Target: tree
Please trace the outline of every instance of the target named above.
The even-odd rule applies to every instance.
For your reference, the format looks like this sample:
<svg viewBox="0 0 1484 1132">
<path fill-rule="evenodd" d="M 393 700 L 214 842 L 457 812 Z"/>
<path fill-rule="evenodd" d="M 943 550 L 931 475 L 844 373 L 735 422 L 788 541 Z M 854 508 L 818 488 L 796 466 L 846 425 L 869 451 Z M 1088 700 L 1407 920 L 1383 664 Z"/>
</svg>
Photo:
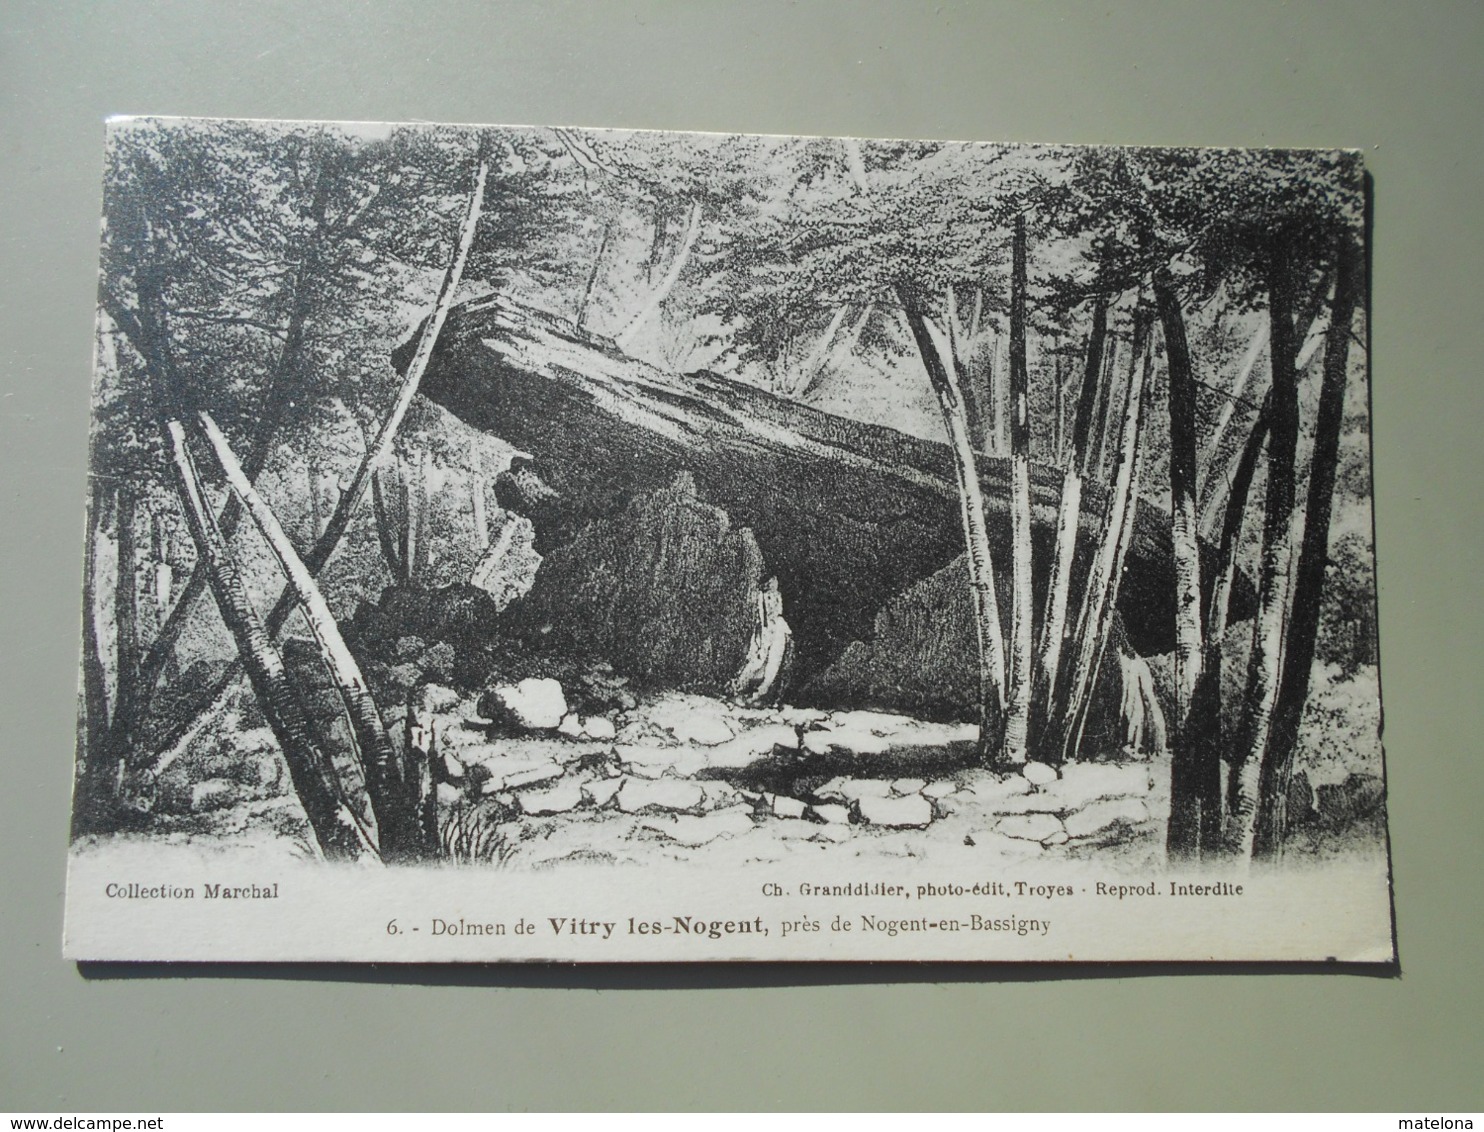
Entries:
<svg viewBox="0 0 1484 1132">
<path fill-rule="evenodd" d="M 1012 584 L 1013 611 L 1010 640 L 1006 730 L 1004 742 L 1004 760 L 1012 765 L 1026 762 L 1031 718 L 1033 610 L 1032 553 L 1031 531 L 1029 386 L 1026 365 L 1026 227 L 1023 213 L 1014 218 L 1010 311 L 1009 388 L 1011 399 L 1009 425 L 1011 468 Z"/>
<path fill-rule="evenodd" d="M 981 759 L 995 762 L 1003 751 L 1006 680 L 1003 637 L 994 582 L 994 571 L 977 468 L 963 398 L 956 376 L 951 372 L 931 335 L 922 309 L 913 292 L 904 285 L 898 290 L 904 313 L 941 408 L 952 454 L 964 529 L 979 659 L 980 685 L 978 698 Z"/>
</svg>

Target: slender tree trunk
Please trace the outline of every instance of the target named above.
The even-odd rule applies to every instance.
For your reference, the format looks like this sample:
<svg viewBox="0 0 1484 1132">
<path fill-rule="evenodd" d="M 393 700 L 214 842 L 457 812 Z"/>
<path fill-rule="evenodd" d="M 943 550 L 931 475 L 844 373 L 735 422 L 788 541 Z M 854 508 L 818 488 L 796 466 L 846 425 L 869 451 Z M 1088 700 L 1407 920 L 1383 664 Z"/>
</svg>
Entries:
<svg viewBox="0 0 1484 1132">
<path fill-rule="evenodd" d="M 1299 727 L 1308 694 L 1319 626 L 1346 388 L 1352 325 L 1361 290 L 1361 253 L 1348 232 L 1340 237 L 1336 256 L 1335 291 L 1324 349 L 1323 373 L 1316 422 L 1302 537 L 1291 600 L 1287 644 L 1271 734 L 1260 774 L 1260 792 L 1254 838 L 1254 855 L 1263 859 L 1281 856 L 1287 824 L 1286 806 Z"/>
<path fill-rule="evenodd" d="M 428 461 L 426 449 L 420 449 L 415 460 L 410 486 L 412 509 L 409 513 L 409 528 L 414 539 L 415 553 L 409 553 L 409 582 L 415 582 L 424 577 L 431 561 L 430 543 L 427 520 L 429 491 L 427 465 Z"/>
<path fill-rule="evenodd" d="M 337 547 L 370 483 L 373 473 L 383 463 L 421 381 L 458 286 L 467 259 L 482 210 L 484 191 L 490 167 L 489 158 L 481 151 L 474 184 L 456 250 L 438 292 L 432 313 L 424 324 L 417 347 L 392 406 L 375 439 L 371 443 L 348 488 L 339 499 L 322 535 L 303 560 L 312 575 L 317 576 Z M 270 636 L 276 636 L 295 606 L 292 592 L 285 588 L 265 620 Z M 234 665 L 219 679 L 192 718 L 219 699 L 241 671 Z"/>
<path fill-rule="evenodd" d="M 627 351 L 640 330 L 659 309 L 670 294 L 687 264 L 701 225 L 702 204 L 698 201 L 691 204 L 680 246 L 659 285 L 654 288 L 643 306 L 614 340 L 620 349 Z"/>
<path fill-rule="evenodd" d="M 1012 595 L 1013 607 L 1009 655 L 1009 680 L 1005 729 L 1004 762 L 1020 765 L 1026 761 L 1029 742 L 1033 664 L 1032 538 L 1031 534 L 1029 385 L 1027 367 L 1026 318 L 1026 237 L 1024 215 L 1016 215 L 1013 239 L 1009 356 L 1012 565 Z"/>
<path fill-rule="evenodd" d="M 104 480 L 94 477 L 91 484 L 84 560 L 81 676 L 83 700 L 82 745 L 79 751 L 73 812 L 73 831 L 75 836 L 106 828 L 113 809 L 115 787 L 118 779 L 118 754 L 110 741 L 107 687 L 98 624 L 96 566 L 97 531 L 104 504 Z"/>
<path fill-rule="evenodd" d="M 875 301 L 865 303 L 858 316 L 830 350 L 824 363 L 817 368 L 809 382 L 794 395 L 796 400 L 805 400 L 816 390 L 825 376 L 840 365 L 853 354 L 867 325 L 875 312 Z"/>
<path fill-rule="evenodd" d="M 1209 697 L 1203 699 L 1201 713 L 1194 710 L 1205 658 L 1197 504 L 1196 411 L 1195 383 L 1182 310 L 1168 275 L 1162 271 L 1155 274 L 1154 293 L 1164 336 L 1169 390 L 1170 476 L 1175 594 L 1175 708 L 1172 731 L 1173 749 L 1170 815 L 1166 847 L 1173 857 L 1194 857 L 1200 854 L 1202 829 L 1211 827 L 1213 812 L 1220 812 L 1221 792 L 1218 738 L 1210 733 L 1219 720 L 1209 717 Z"/>
<path fill-rule="evenodd" d="M 1054 393 L 1054 409 L 1053 432 L 1051 440 L 1052 461 L 1055 466 L 1063 467 L 1065 463 L 1064 450 L 1065 400 L 1063 357 L 1059 349 L 1055 356 L 1053 373 Z"/>
<path fill-rule="evenodd" d="M 311 531 L 309 542 L 311 546 L 317 540 L 323 531 L 323 520 L 320 495 L 320 472 L 316 461 L 312 459 L 306 461 L 306 472 L 309 495 Z"/>
<path fill-rule="evenodd" d="M 343 802 L 332 763 L 315 741 L 301 703 L 271 637 L 257 615 L 206 496 L 186 443 L 183 428 L 171 410 L 183 410 L 190 396 L 175 365 L 163 299 L 161 271 L 155 263 L 146 263 L 139 268 L 136 285 L 139 304 L 136 344 L 155 389 L 155 402 L 160 408 L 159 429 L 176 493 L 222 619 L 232 636 L 259 703 L 276 738 L 320 852 L 327 858 L 352 859 L 377 854 L 374 838 Z"/>
<path fill-rule="evenodd" d="M 1259 779 L 1264 754 L 1268 745 L 1284 663 L 1284 644 L 1287 622 L 1295 495 L 1295 460 L 1299 431 L 1297 352 L 1293 320 L 1293 270 L 1283 233 L 1270 236 L 1268 278 L 1272 379 L 1263 544 L 1259 583 L 1259 596 L 1242 730 L 1233 754 L 1227 839 L 1230 850 L 1243 860 L 1252 857 Z"/>
<path fill-rule="evenodd" d="M 600 243 L 579 304 L 575 325 L 579 332 L 583 329 L 589 305 L 611 237 L 613 226 L 611 221 L 605 225 Z"/>
<path fill-rule="evenodd" d="M 404 583 L 411 584 L 418 574 L 418 556 L 420 549 L 419 537 L 420 531 L 416 516 L 416 482 L 412 472 L 405 467 L 400 469 L 399 480 L 400 509 L 404 520 L 401 530 L 401 558 L 404 565 Z"/>
<path fill-rule="evenodd" d="M 471 438 L 470 443 L 471 491 L 474 529 L 477 551 L 482 554 L 484 550 L 488 548 L 490 539 L 486 511 L 485 482 L 482 466 L 482 461 L 478 439 Z"/>
<path fill-rule="evenodd" d="M 1062 648 L 1068 632 L 1066 615 L 1080 523 L 1083 479 L 1107 333 L 1108 296 L 1099 294 L 1094 303 L 1082 383 L 1073 424 L 1071 458 L 1065 462 L 1056 533 L 1056 547 L 1048 586 L 1047 607 L 1042 624 L 1042 637 L 1038 655 L 1042 695 L 1042 723 L 1038 745 L 1043 762 L 1060 758 L 1063 742 L 1063 702 L 1060 697 Z"/>
<path fill-rule="evenodd" d="M 314 742 L 306 716 L 278 652 L 248 599 L 244 584 L 207 503 L 179 421 L 170 420 L 162 428 L 184 512 L 223 619 L 236 644 L 250 680 L 287 763 L 292 781 L 321 851 L 328 859 L 352 859 L 376 855 L 375 832 L 362 826 L 340 798 L 333 764 Z"/>
<path fill-rule="evenodd" d="M 959 492 L 980 665 L 980 756 L 986 761 L 995 761 L 1003 747 L 1005 679 L 1004 642 L 994 584 L 994 575 L 983 502 L 963 398 L 956 376 L 949 372 L 927 326 L 926 318 L 911 290 L 904 286 L 898 288 L 905 314 L 931 384 L 939 401 L 949 438 Z"/>
<path fill-rule="evenodd" d="M 1122 418 L 1117 405 L 1119 386 L 1120 339 L 1118 333 L 1110 331 L 1104 358 L 1104 368 L 1099 387 L 1100 394 L 1086 473 L 1087 477 L 1097 482 L 1107 482 L 1112 478 L 1109 469 L 1110 453 L 1114 451 Z M 1137 366 L 1137 361 L 1130 361 L 1131 367 Z"/>
<path fill-rule="evenodd" d="M 208 414 L 200 413 L 200 422 L 234 493 L 238 496 L 288 579 L 345 710 L 366 784 L 384 859 L 393 860 L 422 855 L 414 797 L 410 796 L 401 765 L 361 670 L 344 639 L 323 595 L 274 514 L 249 482 L 224 437 Z"/>
<path fill-rule="evenodd" d="M 1230 603 L 1252 482 L 1268 434 L 1270 419 L 1270 400 L 1265 400 L 1244 444 L 1232 475 L 1219 537 L 1216 566 L 1204 628 L 1206 655 L 1192 705 L 1192 727 L 1198 729 L 1198 737 L 1215 749 L 1208 755 L 1215 767 L 1214 796 L 1202 802 L 1199 818 L 1198 847 L 1200 857 L 1216 856 L 1225 852 L 1223 825 L 1227 818 L 1228 802 L 1220 780 L 1220 762 L 1229 745 L 1222 713 L 1224 670 L 1223 644 L 1227 629 Z"/>
<path fill-rule="evenodd" d="M 1006 354 L 1006 341 L 1004 335 L 995 339 L 994 360 L 991 372 L 995 422 L 995 451 L 1001 454 L 1008 453 L 1010 446 L 1011 400 L 1009 370 Z"/>
<path fill-rule="evenodd" d="M 1129 390 L 1123 416 L 1122 439 L 1115 461 L 1113 483 L 1079 617 L 1073 665 L 1068 674 L 1062 761 L 1074 761 L 1079 755 L 1091 696 L 1114 620 L 1120 578 L 1130 539 L 1136 509 L 1140 454 L 1152 360 L 1149 342 L 1149 318 L 1141 311 L 1135 317 L 1133 349 L 1130 358 Z"/>
<path fill-rule="evenodd" d="M 482 210 L 484 190 L 490 167 L 489 159 L 482 155 L 454 256 L 442 282 L 432 313 L 424 326 L 416 349 L 390 411 L 326 525 L 325 532 L 303 559 L 312 576 L 317 576 L 336 549 L 368 487 L 373 472 L 386 458 L 402 421 L 419 386 L 463 273 Z M 293 595 L 286 590 L 275 604 L 267 620 L 270 632 L 277 633 L 294 605 Z"/>
<path fill-rule="evenodd" d="M 140 656 L 138 622 L 138 554 L 136 540 L 136 499 L 133 487 L 127 478 L 122 478 L 117 489 L 115 502 L 117 567 L 114 603 L 116 677 L 115 690 L 115 716 L 131 716 L 140 680 Z"/>
<path fill-rule="evenodd" d="M 310 214 L 315 227 L 291 286 L 291 300 L 284 342 L 262 403 L 264 412 L 244 467 L 254 481 L 260 476 L 274 449 L 284 416 L 293 399 L 290 391 L 302 371 L 307 326 L 315 298 L 311 284 L 323 265 L 324 241 L 332 236 L 326 225 L 329 200 L 337 179 L 338 167 L 322 164 L 317 174 Z M 155 690 L 197 601 L 208 587 L 204 570 L 194 569 L 139 665 L 137 689 L 126 712 L 115 712 L 112 727 L 114 745 L 128 757 L 133 752 L 137 730 L 146 718 Z M 143 358 L 145 346 L 139 322 L 116 297 L 104 289 L 99 299 L 107 314 Z M 240 514 L 234 497 L 229 500 L 218 523 L 225 539 L 231 540 Z"/>
<path fill-rule="evenodd" d="M 404 543 L 387 498 L 389 488 L 383 486 L 388 476 L 387 469 L 381 468 L 373 472 L 372 481 L 373 512 L 380 546 L 387 567 L 396 583 L 406 584 L 406 567 L 403 552 Z M 400 483 L 394 488 L 399 497 L 401 492 Z"/>
<path fill-rule="evenodd" d="M 1254 333 L 1236 371 L 1227 396 L 1221 401 L 1217 419 L 1207 442 L 1204 465 L 1207 470 L 1201 493 L 1203 513 L 1210 509 L 1214 490 L 1213 475 L 1225 435 L 1236 407 L 1244 398 L 1253 372 L 1267 342 L 1268 326 L 1263 321 Z"/>
<path fill-rule="evenodd" d="M 1237 561 L 1251 487 L 1263 448 L 1267 440 L 1271 419 L 1271 397 L 1265 399 L 1240 454 L 1232 476 L 1218 542 L 1217 565 L 1206 622 L 1206 636 L 1209 641 L 1219 642 L 1226 632 Z"/>
<path fill-rule="evenodd" d="M 811 388 L 816 377 L 831 353 L 831 348 L 844 322 L 849 307 L 842 305 L 836 308 L 825 331 L 817 340 L 801 366 L 795 388 L 801 391 Z"/>
<path fill-rule="evenodd" d="M 863 158 L 858 138 L 843 138 L 842 143 L 844 150 L 846 167 L 856 188 L 857 192 L 862 194 L 867 191 L 867 181 Z"/>
</svg>

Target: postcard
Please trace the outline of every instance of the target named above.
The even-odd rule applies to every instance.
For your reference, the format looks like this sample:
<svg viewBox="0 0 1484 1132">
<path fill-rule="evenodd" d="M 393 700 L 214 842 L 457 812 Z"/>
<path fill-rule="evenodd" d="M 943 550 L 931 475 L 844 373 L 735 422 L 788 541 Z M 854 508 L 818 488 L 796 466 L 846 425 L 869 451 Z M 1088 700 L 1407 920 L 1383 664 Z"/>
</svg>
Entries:
<svg viewBox="0 0 1484 1132">
<path fill-rule="evenodd" d="M 517 127 L 117 118 L 107 128 L 86 530 L 78 730 L 64 953 L 79 961 L 1393 961 L 1371 508 L 1366 179 L 1356 151 L 1121 148 Z"/>
</svg>

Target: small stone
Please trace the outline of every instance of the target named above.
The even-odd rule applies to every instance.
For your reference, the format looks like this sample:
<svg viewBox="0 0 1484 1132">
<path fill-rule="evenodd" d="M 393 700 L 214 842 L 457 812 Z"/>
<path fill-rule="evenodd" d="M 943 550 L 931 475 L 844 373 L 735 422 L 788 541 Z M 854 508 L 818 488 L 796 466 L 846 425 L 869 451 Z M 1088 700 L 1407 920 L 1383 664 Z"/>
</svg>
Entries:
<svg viewBox="0 0 1484 1132">
<path fill-rule="evenodd" d="M 1050 836 L 1042 840 L 1042 844 L 1049 847 L 1066 843 L 1070 839 L 1064 828 L 1060 829 L 1051 834 Z"/>
<path fill-rule="evenodd" d="M 847 824 L 830 823 L 826 825 L 818 827 L 814 835 L 810 837 L 809 841 L 838 844 L 850 840 L 852 833 L 851 827 Z"/>
<path fill-rule="evenodd" d="M 1037 787 L 1045 787 L 1058 779 L 1057 771 L 1052 767 L 1046 764 L 1037 762 L 1027 762 L 1021 769 L 1020 773 L 1025 780 Z"/>
<path fill-rule="evenodd" d="M 617 795 L 617 804 L 620 810 L 629 813 L 634 813 L 650 808 L 672 811 L 689 811 L 699 809 L 704 801 L 704 792 L 697 783 L 678 779 L 648 780 L 630 777 L 625 779 Z"/>
<path fill-rule="evenodd" d="M 957 784 L 950 780 L 937 780 L 922 787 L 920 791 L 924 796 L 934 800 L 940 799 L 957 792 L 958 788 Z"/>
<path fill-rule="evenodd" d="M 1066 837 L 1066 833 L 1061 821 L 1051 814 L 1032 813 L 1021 815 L 1012 815 L 1000 818 L 994 827 L 995 832 L 1006 836 L 1028 841 L 1042 842 L 1059 833 Z"/>
<path fill-rule="evenodd" d="M 417 707 L 420 712 L 437 714 L 450 712 L 459 705 L 461 698 L 456 690 L 445 685 L 434 683 L 426 683 L 417 691 Z"/>
<path fill-rule="evenodd" d="M 558 733 L 570 738 L 579 739 L 583 737 L 583 728 L 581 718 L 575 713 L 569 713 L 562 718 L 557 728 Z"/>
<path fill-rule="evenodd" d="M 1018 774 L 1003 776 L 996 775 L 990 772 L 980 772 L 961 789 L 981 800 L 1003 799 L 1026 794 L 1032 790 L 1032 784 Z"/>
<path fill-rule="evenodd" d="M 1120 798 L 1096 802 L 1077 812 L 1067 815 L 1063 821 L 1070 838 L 1085 837 L 1102 831 L 1118 823 L 1138 824 L 1148 820 L 1149 814 L 1144 802 L 1136 798 Z"/>
<path fill-rule="evenodd" d="M 771 811 L 775 816 L 783 818 L 803 818 L 808 807 L 803 801 L 783 795 L 775 795 L 772 799 Z"/>
<path fill-rule="evenodd" d="M 918 793 L 926 786 L 926 780 L 919 778 L 903 778 L 892 781 L 891 788 L 894 794 L 905 796 Z"/>
<path fill-rule="evenodd" d="M 718 780 L 712 780 L 701 783 L 705 799 L 705 805 L 708 810 L 716 810 L 737 805 L 744 802 L 742 794 L 738 789 L 726 782 Z"/>
<path fill-rule="evenodd" d="M 584 794 L 582 786 L 569 780 L 564 780 L 549 788 L 538 790 L 532 790 L 517 794 L 517 800 L 523 813 L 539 816 L 568 812 L 579 807 L 582 803 Z"/>
<path fill-rule="evenodd" d="M 848 824 L 850 819 L 849 811 L 846 806 L 838 804 L 820 803 L 810 807 L 810 813 L 815 819 L 827 824 Z"/>
<path fill-rule="evenodd" d="M 858 811 L 863 821 L 871 825 L 895 828 L 923 828 L 930 824 L 933 818 L 931 802 L 916 794 L 903 797 L 885 797 L 861 796 L 858 801 Z"/>
<path fill-rule="evenodd" d="M 665 836 L 678 844 L 693 848 L 708 844 L 722 837 L 730 837 L 748 834 L 756 827 L 750 812 L 734 809 L 713 812 L 704 816 L 680 815 L 646 819 L 641 825 Z"/>
<path fill-rule="evenodd" d="M 581 789 L 582 795 L 586 803 L 594 808 L 601 808 L 609 803 L 618 792 L 624 782 L 623 778 L 612 778 L 589 781 L 582 784 Z"/>
<path fill-rule="evenodd" d="M 894 714 L 871 711 L 842 711 L 812 726 L 803 733 L 803 745 L 807 753 L 839 757 L 893 754 L 906 760 L 924 754 L 939 757 L 945 754 L 969 756 L 977 744 L 977 727 L 971 724 L 932 723 Z"/>
<path fill-rule="evenodd" d="M 504 789 L 514 789 L 533 786 L 554 780 L 563 774 L 563 768 L 554 761 L 547 760 L 516 769 L 498 777 Z"/>
<path fill-rule="evenodd" d="M 551 678 L 528 678 L 514 685 L 500 685 L 487 689 L 478 701 L 477 709 L 480 715 L 496 724 L 531 731 L 556 729 L 567 714 L 567 705 L 560 682 Z"/>
<path fill-rule="evenodd" d="M 678 744 L 700 746 L 714 746 L 734 738 L 735 732 L 727 717 L 730 708 L 718 701 L 697 695 L 676 693 L 663 696 L 646 705 L 642 715 L 646 727 Z"/>
<path fill-rule="evenodd" d="M 442 751 L 438 756 L 442 764 L 442 780 L 452 782 L 460 782 L 465 778 L 466 770 L 461 760 L 450 751 Z"/>
<path fill-rule="evenodd" d="M 602 716 L 591 716 L 582 721 L 582 729 L 585 737 L 597 741 L 611 741 L 616 737 L 617 731 L 615 723 L 609 718 Z"/>
<path fill-rule="evenodd" d="M 838 777 L 829 781 L 814 792 L 814 796 L 822 801 L 850 803 L 864 797 L 888 797 L 891 793 L 891 782 L 885 780 Z"/>
</svg>

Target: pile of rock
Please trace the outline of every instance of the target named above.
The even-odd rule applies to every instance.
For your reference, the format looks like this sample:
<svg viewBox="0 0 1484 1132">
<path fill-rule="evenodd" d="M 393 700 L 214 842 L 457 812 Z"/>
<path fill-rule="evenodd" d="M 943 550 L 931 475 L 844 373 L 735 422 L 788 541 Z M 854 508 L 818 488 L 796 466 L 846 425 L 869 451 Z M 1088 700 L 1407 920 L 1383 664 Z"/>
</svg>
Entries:
<svg viewBox="0 0 1484 1132">
<path fill-rule="evenodd" d="M 550 854 L 558 844 L 568 856 L 611 857 L 622 843 L 659 840 L 685 851 L 736 838 L 801 840 L 829 844 L 865 837 L 889 838 L 932 829 L 958 845 L 1015 843 L 1025 850 L 1049 850 L 1146 835 L 1153 840 L 1162 810 L 1150 764 L 1081 764 L 1057 769 L 1030 763 L 1020 773 L 998 774 L 970 766 L 975 736 L 972 725 L 931 723 L 877 712 L 840 712 L 742 707 L 699 695 L 666 693 L 613 716 L 572 713 L 559 681 L 537 678 L 487 688 L 472 706 L 450 690 L 424 691 L 421 701 L 437 734 L 442 773 L 441 800 L 447 806 L 495 803 L 511 822 L 507 837 Z"/>
</svg>

